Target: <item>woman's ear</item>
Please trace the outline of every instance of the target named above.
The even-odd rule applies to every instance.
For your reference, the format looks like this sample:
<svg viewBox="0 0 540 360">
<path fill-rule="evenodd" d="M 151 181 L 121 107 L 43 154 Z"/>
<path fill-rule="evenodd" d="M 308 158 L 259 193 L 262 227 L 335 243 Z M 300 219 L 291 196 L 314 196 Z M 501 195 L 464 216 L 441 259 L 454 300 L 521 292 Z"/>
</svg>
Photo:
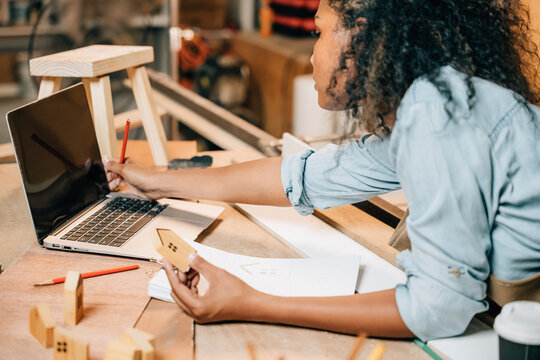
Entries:
<svg viewBox="0 0 540 360">
<path fill-rule="evenodd" d="M 367 24 L 367 19 L 362 17 L 359 17 L 355 22 L 355 29 L 356 31 L 360 31 L 360 30 L 364 29 Z"/>
</svg>

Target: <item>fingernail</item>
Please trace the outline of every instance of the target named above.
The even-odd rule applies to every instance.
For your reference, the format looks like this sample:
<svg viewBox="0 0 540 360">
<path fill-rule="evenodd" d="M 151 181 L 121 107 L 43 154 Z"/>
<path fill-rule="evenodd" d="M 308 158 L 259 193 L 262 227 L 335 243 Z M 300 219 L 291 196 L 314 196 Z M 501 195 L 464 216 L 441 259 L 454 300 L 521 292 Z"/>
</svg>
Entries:
<svg viewBox="0 0 540 360">
<path fill-rule="evenodd" d="M 193 252 L 189 254 L 188 258 L 190 263 L 192 263 L 195 259 L 197 256 L 196 252 Z"/>
<path fill-rule="evenodd" d="M 108 156 L 104 156 L 103 159 L 104 162 L 108 163 L 110 161 L 110 157 Z"/>
</svg>

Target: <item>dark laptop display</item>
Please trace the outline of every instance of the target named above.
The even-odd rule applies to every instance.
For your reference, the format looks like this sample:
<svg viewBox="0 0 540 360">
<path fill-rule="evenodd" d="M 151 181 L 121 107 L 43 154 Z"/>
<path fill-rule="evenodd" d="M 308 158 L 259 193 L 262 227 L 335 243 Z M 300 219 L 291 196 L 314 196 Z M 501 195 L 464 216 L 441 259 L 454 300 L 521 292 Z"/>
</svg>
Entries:
<svg viewBox="0 0 540 360">
<path fill-rule="evenodd" d="M 80 84 L 64 90 L 64 96 L 47 98 L 26 106 L 8 116 L 8 123 L 22 176 L 23 186 L 27 196 L 33 220 L 40 243 L 53 230 L 84 208 L 102 198 L 110 192 L 106 178 L 85 93 L 84 86 Z"/>
</svg>

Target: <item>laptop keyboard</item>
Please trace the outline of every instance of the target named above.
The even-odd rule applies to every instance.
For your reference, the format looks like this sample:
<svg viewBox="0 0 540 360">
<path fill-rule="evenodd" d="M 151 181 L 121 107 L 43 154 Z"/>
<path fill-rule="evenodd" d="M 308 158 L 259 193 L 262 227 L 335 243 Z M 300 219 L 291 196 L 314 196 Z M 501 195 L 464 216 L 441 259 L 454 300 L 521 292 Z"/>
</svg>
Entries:
<svg viewBox="0 0 540 360">
<path fill-rule="evenodd" d="M 161 205 L 154 201 L 129 198 L 125 197 L 116 197 L 98 211 L 92 215 L 61 237 L 61 239 L 102 245 L 106 245 L 118 247 L 123 244 L 139 231 L 142 227 L 156 216 L 168 206 L 166 205 Z"/>
</svg>

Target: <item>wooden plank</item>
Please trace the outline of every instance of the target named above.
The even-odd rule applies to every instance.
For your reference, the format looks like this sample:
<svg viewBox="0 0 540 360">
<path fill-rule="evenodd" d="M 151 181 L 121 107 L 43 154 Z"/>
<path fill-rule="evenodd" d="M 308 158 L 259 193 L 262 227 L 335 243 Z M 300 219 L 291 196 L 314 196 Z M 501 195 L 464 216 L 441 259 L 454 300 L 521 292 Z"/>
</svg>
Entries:
<svg viewBox="0 0 540 360">
<path fill-rule="evenodd" d="M 143 126 L 141 114 L 138 109 L 130 110 L 114 115 L 114 125 L 116 132 L 122 132 L 125 130 L 125 126 L 126 120 L 130 120 L 131 123 L 130 128 L 133 128 Z M 157 108 L 159 119 L 163 118 L 167 113 L 164 109 L 158 106 Z"/>
<path fill-rule="evenodd" d="M 376 196 L 368 200 L 371 203 L 385 211 L 399 219 L 401 219 L 404 215 L 406 210 L 404 210 L 391 203 L 384 199 L 380 197 Z"/>
<path fill-rule="evenodd" d="M 41 78 L 41 80 L 38 95 L 38 99 L 41 99 L 51 95 L 56 92 L 60 90 L 62 78 L 60 77 L 53 77 L 45 76 Z"/>
<path fill-rule="evenodd" d="M 159 92 L 162 96 L 156 101 L 174 116 L 170 111 L 169 107 L 172 108 L 174 103 L 180 106 L 181 121 L 191 127 L 196 122 L 187 123 L 188 118 L 184 118 L 184 114 L 196 114 L 199 119 L 206 120 L 207 123 L 214 124 L 216 129 L 221 129 L 221 132 L 235 138 L 247 144 L 251 147 L 259 150 L 269 156 L 275 156 L 280 154 L 273 149 L 265 148 L 265 144 L 278 141 L 277 139 L 261 129 L 239 117 L 224 108 L 181 86 L 170 79 L 168 75 L 156 72 L 149 69 L 148 72 L 151 83 L 155 93 Z M 165 107 L 164 102 L 171 105 Z M 224 148 L 230 150 L 232 148 Z M 199 130 L 193 129 L 198 132 Z"/>
<path fill-rule="evenodd" d="M 388 245 L 388 241 L 393 233 L 394 229 L 377 220 L 359 209 L 351 205 L 346 205 L 324 210 L 317 210 L 313 213 L 319 218 L 334 227 L 360 244 L 392 264 L 397 267 L 395 260 L 396 255 L 400 252 Z"/>
<path fill-rule="evenodd" d="M 162 107 L 176 120 L 181 122 L 205 138 L 211 141 L 215 144 L 226 150 L 247 150 L 258 151 L 254 147 L 233 135 L 226 130 L 213 123 L 204 117 L 158 91 L 154 90 L 154 96 L 158 104 Z"/>
<path fill-rule="evenodd" d="M 34 76 L 80 77 L 97 77 L 121 70 L 153 62 L 154 58 L 152 46 L 130 46 L 108 45 L 92 45 L 89 46 L 36 58 L 30 60 L 30 73 Z"/>
<path fill-rule="evenodd" d="M 156 165 L 163 166 L 168 164 L 170 157 L 166 144 L 167 140 L 161 120 L 154 100 L 147 73 L 145 67 L 137 67 L 135 68 L 128 68 L 127 71 L 132 85 L 132 89 L 141 117 L 154 160 Z"/>
<path fill-rule="evenodd" d="M 94 125 L 101 155 L 102 156 L 110 156 L 117 157 L 119 156 L 119 152 L 116 146 L 116 132 L 114 126 L 114 113 L 111 90 L 110 79 L 107 75 L 103 77 L 88 79 L 90 89 L 92 104 L 92 112 L 94 119 Z"/>
</svg>

